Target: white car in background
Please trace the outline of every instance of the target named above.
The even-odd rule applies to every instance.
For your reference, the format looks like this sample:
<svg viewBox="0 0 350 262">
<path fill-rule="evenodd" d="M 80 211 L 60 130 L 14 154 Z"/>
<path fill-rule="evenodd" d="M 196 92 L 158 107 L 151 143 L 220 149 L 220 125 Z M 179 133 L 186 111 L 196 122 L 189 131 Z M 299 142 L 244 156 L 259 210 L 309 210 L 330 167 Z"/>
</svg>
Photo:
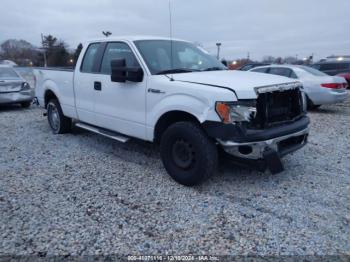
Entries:
<svg viewBox="0 0 350 262">
<path fill-rule="evenodd" d="M 342 102 L 346 100 L 348 96 L 346 89 L 348 85 L 346 80 L 342 77 L 334 76 L 330 76 L 322 72 L 307 66 L 295 65 L 268 65 L 270 66 L 257 67 L 248 71 L 257 72 L 270 74 L 283 76 L 299 80 L 302 84 L 308 100 L 308 106 L 310 109 L 319 107 L 321 105 L 338 103 Z"/>
</svg>

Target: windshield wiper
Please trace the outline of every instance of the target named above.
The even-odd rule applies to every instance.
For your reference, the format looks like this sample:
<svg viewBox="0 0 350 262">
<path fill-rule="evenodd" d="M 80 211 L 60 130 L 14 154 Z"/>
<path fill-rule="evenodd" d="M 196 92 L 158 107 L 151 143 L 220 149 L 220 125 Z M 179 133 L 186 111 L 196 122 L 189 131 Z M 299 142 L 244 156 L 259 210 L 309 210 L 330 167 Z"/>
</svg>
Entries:
<svg viewBox="0 0 350 262">
<path fill-rule="evenodd" d="M 200 71 L 220 71 L 218 70 L 222 71 L 220 70 L 226 70 L 226 69 L 219 67 L 211 67 L 207 68 L 203 70 Z"/>
<path fill-rule="evenodd" d="M 155 73 L 158 75 L 166 74 L 177 73 L 187 73 L 197 71 L 199 70 L 190 69 L 182 68 L 178 68 L 176 69 L 172 69 L 160 71 L 161 72 Z"/>
</svg>

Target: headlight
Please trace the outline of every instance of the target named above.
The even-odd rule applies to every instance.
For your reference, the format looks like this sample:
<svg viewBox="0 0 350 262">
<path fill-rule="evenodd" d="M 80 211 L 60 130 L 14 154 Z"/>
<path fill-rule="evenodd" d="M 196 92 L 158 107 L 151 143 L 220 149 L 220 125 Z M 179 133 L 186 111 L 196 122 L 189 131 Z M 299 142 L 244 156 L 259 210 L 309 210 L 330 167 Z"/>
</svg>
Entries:
<svg viewBox="0 0 350 262">
<path fill-rule="evenodd" d="M 232 102 L 217 102 L 216 105 L 216 111 L 220 118 L 221 118 L 222 122 L 229 124 L 229 123 L 240 122 L 248 122 L 255 117 L 256 113 L 256 100 L 240 100 L 242 101 Z"/>
<path fill-rule="evenodd" d="M 23 83 L 22 84 L 22 90 L 29 90 L 30 89 L 30 85 L 26 82 L 25 82 Z"/>
</svg>

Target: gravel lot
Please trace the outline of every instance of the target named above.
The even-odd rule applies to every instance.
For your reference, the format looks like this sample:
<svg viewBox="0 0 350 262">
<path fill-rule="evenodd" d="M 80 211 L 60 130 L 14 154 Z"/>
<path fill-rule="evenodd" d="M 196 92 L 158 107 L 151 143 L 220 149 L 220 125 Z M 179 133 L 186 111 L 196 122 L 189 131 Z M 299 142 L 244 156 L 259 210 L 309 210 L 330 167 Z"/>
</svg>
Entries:
<svg viewBox="0 0 350 262">
<path fill-rule="evenodd" d="M 350 254 L 350 102 L 333 106 L 326 106 L 310 113 L 312 123 L 309 145 L 284 159 L 286 171 L 277 175 L 239 168 L 224 160 L 217 175 L 202 185 L 194 188 L 186 188 L 172 181 L 163 168 L 157 148 L 150 144 L 137 141 L 122 144 L 88 132 L 77 130 L 67 135 L 52 135 L 42 110 L 34 106 L 28 110 L 23 110 L 18 107 L 0 107 L 0 255 L 21 255 L 36 254 L 45 255 L 138 254 L 168 254 L 177 255 L 190 254 L 263 255 Z"/>
</svg>

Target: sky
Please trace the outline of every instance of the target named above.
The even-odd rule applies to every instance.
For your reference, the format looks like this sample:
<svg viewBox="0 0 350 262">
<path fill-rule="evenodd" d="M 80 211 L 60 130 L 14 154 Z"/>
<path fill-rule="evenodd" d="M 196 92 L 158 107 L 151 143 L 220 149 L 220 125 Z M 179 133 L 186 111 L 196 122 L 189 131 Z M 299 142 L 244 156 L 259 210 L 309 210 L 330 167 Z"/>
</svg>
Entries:
<svg viewBox="0 0 350 262">
<path fill-rule="evenodd" d="M 211 53 L 216 54 L 216 42 L 222 43 L 221 57 L 228 59 L 245 58 L 249 52 L 251 59 L 259 60 L 268 55 L 285 57 L 290 56 L 302 58 L 314 54 L 315 58 L 320 59 L 333 54 L 338 55 L 350 55 L 350 0 L 198 0 L 171 0 L 173 28 L 173 37 L 184 39 L 199 43 Z M 89 39 L 102 38 L 102 30 L 112 31 L 113 36 L 138 35 L 169 36 L 170 29 L 169 22 L 169 5 L 168 0 L 21 0 L 1 0 L 0 31 L 0 42 L 9 39 L 23 39 L 35 45 L 40 46 L 40 33 L 51 34 L 69 44 L 70 48 L 75 48 L 79 43 Z"/>
</svg>

